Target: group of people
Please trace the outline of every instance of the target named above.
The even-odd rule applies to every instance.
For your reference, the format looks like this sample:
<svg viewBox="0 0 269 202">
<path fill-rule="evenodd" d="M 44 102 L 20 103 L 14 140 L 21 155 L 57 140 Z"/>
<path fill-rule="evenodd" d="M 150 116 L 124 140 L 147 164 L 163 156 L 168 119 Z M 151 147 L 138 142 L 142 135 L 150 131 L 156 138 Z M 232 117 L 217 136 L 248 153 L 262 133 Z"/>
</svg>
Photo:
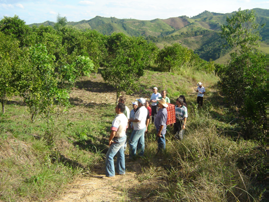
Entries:
<svg viewBox="0 0 269 202">
<path fill-rule="evenodd" d="M 115 176 L 115 172 L 120 175 L 125 174 L 125 154 L 124 154 L 127 144 L 127 139 L 126 132 L 128 127 L 131 131 L 131 134 L 128 142 L 129 144 L 129 158 L 133 159 L 136 155 L 143 156 L 145 149 L 145 134 L 147 132 L 150 121 L 150 117 L 152 117 L 152 122 L 156 128 L 158 147 L 158 152 L 162 152 L 166 146 L 166 142 L 165 138 L 167 125 L 166 126 L 168 113 L 166 109 L 170 103 L 170 99 L 166 96 L 166 92 L 164 89 L 160 94 L 157 87 L 154 87 L 150 100 L 147 100 L 141 97 L 132 103 L 133 108 L 130 112 L 129 108 L 125 105 L 126 99 L 123 95 L 119 98 L 119 102 L 115 108 L 116 116 L 112 123 L 111 131 L 109 141 L 109 149 L 106 155 L 106 176 L 111 177 Z M 176 100 L 175 112 L 176 118 L 176 123 L 174 123 L 174 128 L 175 138 L 182 140 L 188 116 L 187 105 L 184 95 L 180 95 Z M 205 90 L 200 81 L 196 90 L 198 93 L 197 102 L 201 107 L 203 104 L 203 97 Z M 114 167 L 114 156 L 117 156 L 116 171 Z"/>
</svg>

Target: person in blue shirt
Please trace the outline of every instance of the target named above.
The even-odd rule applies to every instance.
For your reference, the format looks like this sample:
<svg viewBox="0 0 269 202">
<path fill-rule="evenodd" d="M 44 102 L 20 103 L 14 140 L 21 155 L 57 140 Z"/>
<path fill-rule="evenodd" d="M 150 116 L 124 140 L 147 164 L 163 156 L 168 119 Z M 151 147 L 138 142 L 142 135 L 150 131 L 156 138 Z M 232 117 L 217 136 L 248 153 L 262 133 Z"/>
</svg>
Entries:
<svg viewBox="0 0 269 202">
<path fill-rule="evenodd" d="M 155 118 L 154 123 L 156 128 L 158 141 L 158 152 L 160 152 L 164 150 L 166 146 L 166 142 L 165 137 L 166 131 L 167 113 L 167 109 L 166 109 L 168 106 L 164 98 L 162 98 L 162 99 L 158 101 L 158 105 L 159 109 Z"/>
</svg>

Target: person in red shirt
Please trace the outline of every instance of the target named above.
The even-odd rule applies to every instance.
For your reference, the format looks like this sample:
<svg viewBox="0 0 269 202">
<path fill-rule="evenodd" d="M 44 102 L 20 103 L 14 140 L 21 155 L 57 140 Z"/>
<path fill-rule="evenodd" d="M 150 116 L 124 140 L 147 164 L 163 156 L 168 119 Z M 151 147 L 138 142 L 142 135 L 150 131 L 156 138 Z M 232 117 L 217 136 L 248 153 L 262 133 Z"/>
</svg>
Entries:
<svg viewBox="0 0 269 202">
<path fill-rule="evenodd" d="M 146 107 L 149 111 L 149 116 L 153 115 L 152 114 L 152 110 L 150 106 L 150 101 L 146 101 L 145 107 L 146 105 Z"/>
</svg>

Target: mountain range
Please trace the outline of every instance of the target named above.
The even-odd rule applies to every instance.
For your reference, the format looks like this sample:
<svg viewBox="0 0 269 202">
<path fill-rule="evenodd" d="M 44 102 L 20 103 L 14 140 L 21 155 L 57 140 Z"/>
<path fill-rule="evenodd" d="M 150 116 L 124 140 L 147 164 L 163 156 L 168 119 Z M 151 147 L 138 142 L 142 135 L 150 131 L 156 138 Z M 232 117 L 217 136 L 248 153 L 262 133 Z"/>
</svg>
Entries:
<svg viewBox="0 0 269 202">
<path fill-rule="evenodd" d="M 118 19 L 114 17 L 109 18 L 98 16 L 89 20 L 84 20 L 77 22 L 69 22 L 66 24 L 82 30 L 93 29 L 105 35 L 110 35 L 115 32 L 120 32 L 130 36 L 143 36 L 148 40 L 154 42 L 159 48 L 163 48 L 165 45 L 169 45 L 177 42 L 191 49 L 196 53 L 200 55 L 200 57 L 206 60 L 216 60 L 224 56 L 231 50 L 228 48 L 224 48 L 223 45 L 225 42 L 220 36 L 221 25 L 226 24 L 226 18 L 231 16 L 234 13 L 228 13 L 224 14 L 205 11 L 198 15 L 190 18 L 186 16 L 173 17 L 166 19 L 143 20 L 129 19 Z M 265 25 L 259 30 L 262 38 L 261 50 L 269 54 L 269 10 L 265 9 L 255 8 L 256 17 L 257 21 L 260 25 Z M 36 25 L 37 26 L 43 25 L 54 26 L 55 22 L 47 21 L 43 23 L 30 24 L 30 26 Z"/>
</svg>

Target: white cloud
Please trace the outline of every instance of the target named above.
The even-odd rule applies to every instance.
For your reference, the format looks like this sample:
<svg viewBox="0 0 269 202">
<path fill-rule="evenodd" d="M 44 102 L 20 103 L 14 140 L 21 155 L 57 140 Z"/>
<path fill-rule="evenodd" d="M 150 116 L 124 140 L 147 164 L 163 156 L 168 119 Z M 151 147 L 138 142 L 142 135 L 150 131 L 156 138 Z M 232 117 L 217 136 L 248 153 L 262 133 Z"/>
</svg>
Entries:
<svg viewBox="0 0 269 202">
<path fill-rule="evenodd" d="M 24 9 L 24 6 L 21 4 L 0 4 L 0 8 L 9 9 L 11 9 L 17 7 Z"/>
<path fill-rule="evenodd" d="M 95 3 L 91 1 L 83 0 L 85 1 L 80 1 L 79 4 L 86 5 L 94 5 Z"/>
<path fill-rule="evenodd" d="M 9 8 L 13 8 L 15 7 L 11 4 L 0 4 L 1 9 L 2 8 L 9 9 Z"/>
<path fill-rule="evenodd" d="M 17 7 L 24 9 L 24 6 L 21 4 L 16 4 Z"/>
<path fill-rule="evenodd" d="M 49 13 L 54 15 L 58 13 L 54 11 L 50 11 Z"/>
</svg>

